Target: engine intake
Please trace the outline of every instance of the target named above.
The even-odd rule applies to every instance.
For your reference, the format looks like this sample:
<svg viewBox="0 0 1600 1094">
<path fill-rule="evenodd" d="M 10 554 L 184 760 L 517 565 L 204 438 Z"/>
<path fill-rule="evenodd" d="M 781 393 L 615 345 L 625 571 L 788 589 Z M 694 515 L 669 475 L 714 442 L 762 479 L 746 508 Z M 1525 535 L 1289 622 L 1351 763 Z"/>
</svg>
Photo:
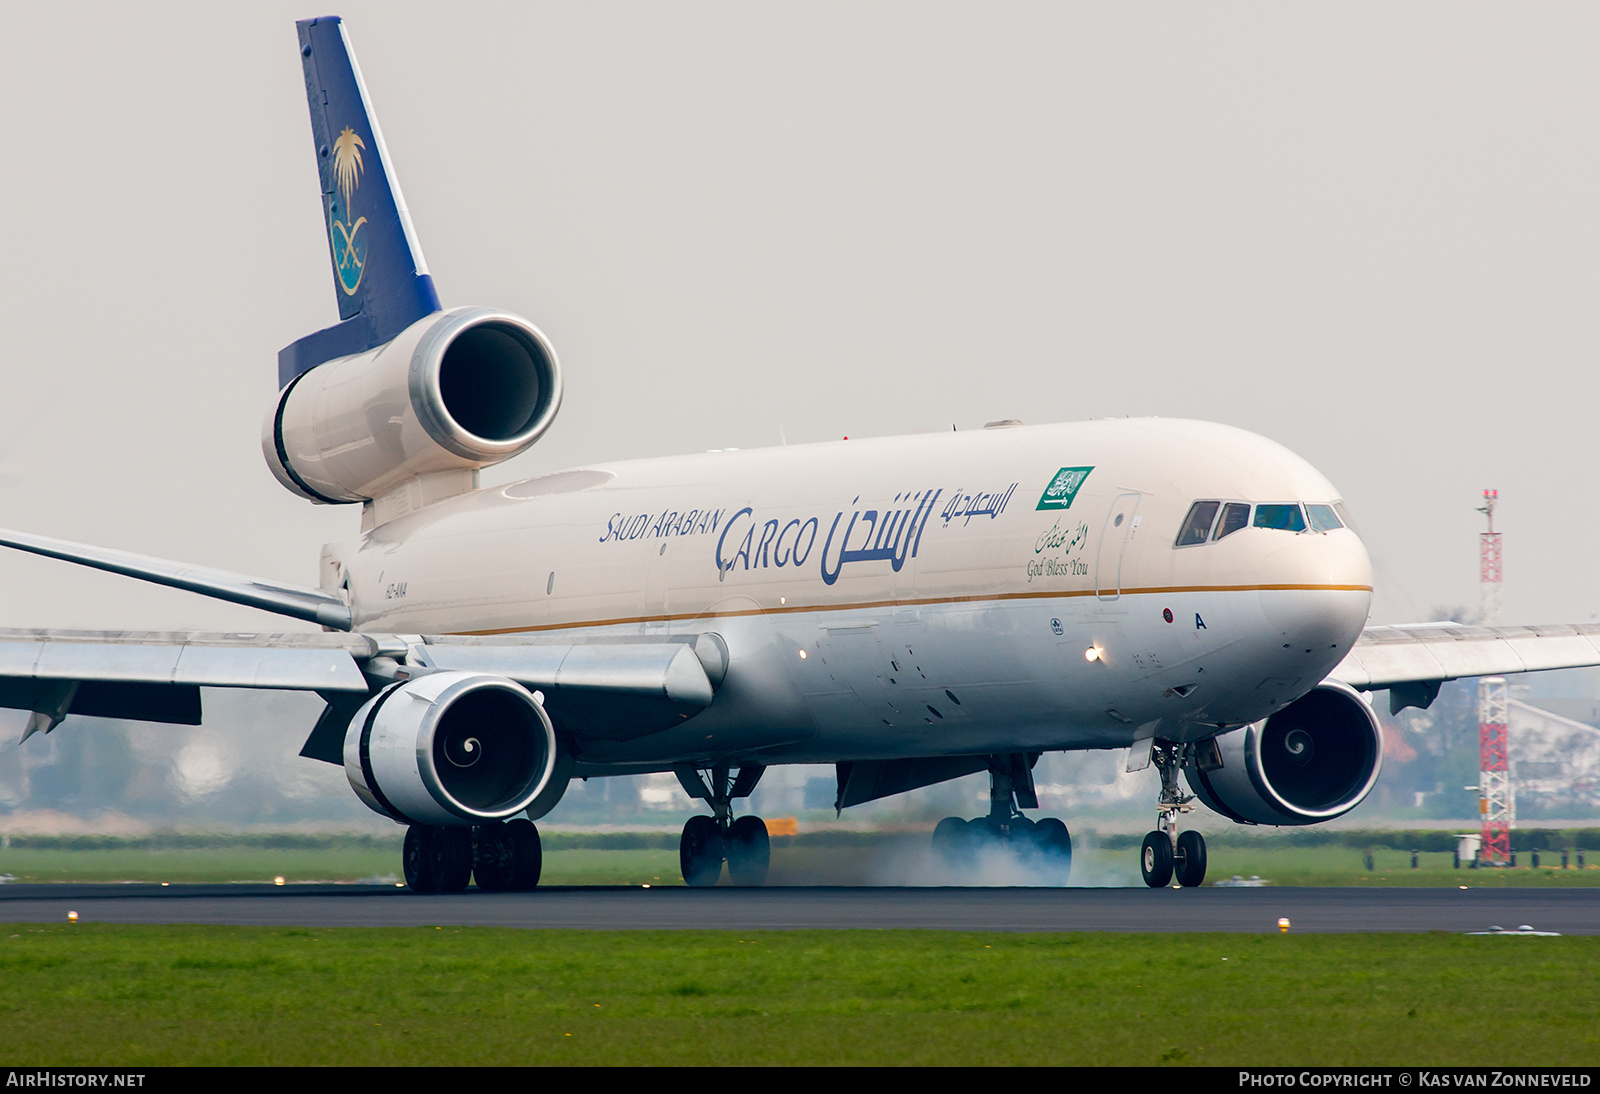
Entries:
<svg viewBox="0 0 1600 1094">
<path fill-rule="evenodd" d="M 427 316 L 380 348 L 322 364 L 299 376 L 283 390 L 263 429 L 263 451 L 270 469 L 285 487 L 316 502 L 337 503 L 373 500 L 411 478 L 436 472 L 478 469 L 524 452 L 548 429 L 559 408 L 562 392 L 560 369 L 553 349 L 541 331 L 517 315 L 481 308 L 463 308 Z"/>
<path fill-rule="evenodd" d="M 439 826 L 464 826 L 505 819 L 525 810 L 548 784 L 556 767 L 557 749 L 551 724 L 540 703 L 521 685 L 499 676 L 465 672 L 438 672 L 386 688 L 363 705 L 353 717 L 345 737 L 344 760 L 348 781 L 359 797 L 374 811 L 402 822 Z"/>
<path fill-rule="evenodd" d="M 1216 737 L 1222 761 L 1221 769 L 1203 771 L 1192 758 L 1184 771 L 1192 790 L 1207 806 L 1238 822 L 1286 826 L 1314 824 L 1336 818 L 1358 805 L 1373 788 L 1381 770 L 1383 737 L 1372 710 L 1351 687 L 1329 680 L 1262 722 Z"/>
</svg>

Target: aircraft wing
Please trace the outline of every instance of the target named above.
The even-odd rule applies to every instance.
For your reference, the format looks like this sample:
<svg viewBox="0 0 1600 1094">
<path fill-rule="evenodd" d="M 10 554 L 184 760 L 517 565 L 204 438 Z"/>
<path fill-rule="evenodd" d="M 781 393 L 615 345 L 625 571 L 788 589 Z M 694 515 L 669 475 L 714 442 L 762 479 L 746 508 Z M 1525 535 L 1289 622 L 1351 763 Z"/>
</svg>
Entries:
<svg viewBox="0 0 1600 1094">
<path fill-rule="evenodd" d="M 1367 627 L 1347 656 L 1330 675 L 1360 690 L 1390 689 L 1392 713 L 1408 706 L 1428 707 L 1442 682 L 1460 678 L 1600 665 L 1600 624 L 1569 624 L 1483 627 L 1444 622 L 1426 624 Z"/>
<path fill-rule="evenodd" d="M 646 636 L 437 636 L 343 633 L 136 632 L 0 630 L 0 707 L 31 711 L 22 739 L 55 728 L 69 713 L 193 725 L 201 723 L 201 686 L 315 691 L 329 704 L 300 754 L 342 764 L 342 741 L 349 720 L 371 692 L 388 683 L 435 671 L 461 670 L 504 677 L 541 692 L 554 725 L 565 737 L 621 740 L 660 731 L 709 706 L 726 672 L 728 653 L 720 637 L 713 634 Z M 15 531 L 0 530 L 1 545 L 348 631 L 352 625 L 351 611 L 335 593 Z"/>
<path fill-rule="evenodd" d="M 193 725 L 201 723 L 200 686 L 301 690 L 365 695 L 370 688 L 358 664 L 377 653 L 377 644 L 361 636 L 316 633 L 278 634 L 0 630 L 0 707 L 32 711 L 22 738 L 53 729 L 68 713 Z"/>
<path fill-rule="evenodd" d="M 22 739 L 54 728 L 69 714 L 195 725 L 201 724 L 201 686 L 313 691 L 328 704 L 301 754 L 341 764 L 344 732 L 354 711 L 381 685 L 435 671 L 462 670 L 505 677 L 541 692 L 553 721 L 563 735 L 575 738 L 625 739 L 666 729 L 710 705 L 727 668 L 727 650 L 717 635 L 565 638 L 514 635 L 489 638 L 318 633 L 249 634 L 245 633 L 0 630 L 0 707 L 31 711 Z"/>
<path fill-rule="evenodd" d="M 0 547 L 7 547 L 206 596 L 320 624 L 338 631 L 351 629 L 351 611 L 339 596 L 320 590 L 106 548 L 0 528 Z"/>
<path fill-rule="evenodd" d="M 652 636 L 425 636 L 412 658 L 436 668 L 477 671 L 509 678 L 544 694 L 544 704 L 558 733 L 581 739 L 625 740 L 664 730 L 711 705 L 728 669 L 728 653 L 721 637 L 713 633 Z"/>
</svg>

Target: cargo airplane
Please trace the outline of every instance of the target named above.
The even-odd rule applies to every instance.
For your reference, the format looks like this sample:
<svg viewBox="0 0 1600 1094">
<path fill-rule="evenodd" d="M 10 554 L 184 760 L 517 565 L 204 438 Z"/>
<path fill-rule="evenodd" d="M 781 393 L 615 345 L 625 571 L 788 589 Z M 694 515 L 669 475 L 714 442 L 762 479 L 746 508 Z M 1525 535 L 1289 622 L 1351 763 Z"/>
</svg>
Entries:
<svg viewBox="0 0 1600 1094">
<path fill-rule="evenodd" d="M 1066 876 L 1072 840 L 1062 821 L 1027 817 L 1038 805 L 1031 770 L 1046 750 L 1129 749 L 1130 767 L 1155 765 L 1162 783 L 1140 864 L 1149 886 L 1202 883 L 1206 841 L 1177 822 L 1197 801 L 1241 824 L 1307 825 L 1334 819 L 1360 804 L 1379 778 L 1383 740 L 1366 691 L 1388 689 L 1392 708 L 1427 705 L 1452 677 L 1600 664 L 1600 628 L 1368 627 L 1372 566 L 1338 491 L 1310 465 L 1274 442 L 1225 425 L 1154 419 L 1029 426 L 1003 421 L 979 430 L 597 464 L 481 489 L 479 470 L 528 450 L 549 428 L 562 401 L 562 372 L 547 336 L 524 318 L 488 307 L 441 308 L 341 20 L 302 20 L 297 29 L 340 320 L 279 353 L 280 394 L 265 416 L 262 453 L 283 487 L 312 503 L 360 506 L 360 537 L 321 549 L 319 588 L 304 588 L 21 533 L 0 533 L 4 545 L 320 624 L 323 631 L 281 634 L 0 631 L 0 705 L 30 712 L 23 739 L 76 714 L 199 725 L 202 687 L 313 690 L 326 704 L 300 755 L 344 767 L 351 788 L 371 809 L 405 826 L 404 877 L 415 890 L 518 889 L 536 885 L 542 860 L 537 826 L 575 778 L 671 771 L 706 809 L 683 826 L 680 863 L 688 884 L 762 883 L 771 854 L 764 822 L 734 809 L 774 763 L 836 764 L 838 809 L 982 771 L 991 783 L 987 816 L 942 820 L 932 840 L 954 869 L 1007 845 Z"/>
</svg>

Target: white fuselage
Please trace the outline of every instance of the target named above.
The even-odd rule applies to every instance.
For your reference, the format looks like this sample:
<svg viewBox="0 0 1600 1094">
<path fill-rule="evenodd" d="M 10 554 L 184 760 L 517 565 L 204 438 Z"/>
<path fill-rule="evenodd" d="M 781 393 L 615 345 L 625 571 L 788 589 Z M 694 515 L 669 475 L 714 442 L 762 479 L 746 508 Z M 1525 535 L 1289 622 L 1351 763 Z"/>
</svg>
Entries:
<svg viewBox="0 0 1600 1094">
<path fill-rule="evenodd" d="M 1301 533 L 1249 526 L 1217 542 L 1175 547 L 1179 527 L 1196 499 L 1333 504 L 1338 494 L 1315 469 L 1274 442 L 1222 425 L 1149 419 L 990 429 L 624 462 L 557 473 L 450 498 L 371 529 L 358 545 L 331 551 L 324 580 L 348 585 L 357 628 L 398 633 L 719 633 L 730 650 L 730 670 L 711 708 L 670 730 L 627 740 L 583 743 L 585 763 L 631 765 L 738 758 L 759 762 L 803 762 L 1122 746 L 1147 736 L 1189 740 L 1267 717 L 1324 679 L 1359 637 L 1371 604 L 1371 563 L 1353 529 Z"/>
</svg>

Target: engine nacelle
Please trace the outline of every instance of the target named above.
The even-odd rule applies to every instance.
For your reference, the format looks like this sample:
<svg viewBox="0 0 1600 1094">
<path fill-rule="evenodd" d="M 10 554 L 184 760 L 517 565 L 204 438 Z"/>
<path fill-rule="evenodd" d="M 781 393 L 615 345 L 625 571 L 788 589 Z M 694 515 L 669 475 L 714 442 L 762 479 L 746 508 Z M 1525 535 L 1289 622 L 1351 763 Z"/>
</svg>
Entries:
<svg viewBox="0 0 1600 1094">
<path fill-rule="evenodd" d="M 1306 825 L 1328 821 L 1350 811 L 1366 797 L 1380 776 L 1383 749 L 1381 731 L 1372 710 L 1351 687 L 1329 680 L 1263 721 L 1216 737 L 1222 760 L 1221 769 L 1201 770 L 1192 758 L 1184 773 L 1195 794 L 1210 808 L 1238 822 L 1285 826 Z"/>
<path fill-rule="evenodd" d="M 378 349 L 330 361 L 302 373 L 284 389 L 263 427 L 263 451 L 271 471 L 286 488 L 315 502 L 340 503 L 376 499 L 411 478 L 436 472 L 472 470 L 498 463 L 527 449 L 548 429 L 559 408 L 563 388 L 556 353 L 540 330 L 516 315 L 482 308 L 462 308 L 427 316 Z"/>
<path fill-rule="evenodd" d="M 359 797 L 374 811 L 402 822 L 436 826 L 468 826 L 511 817 L 527 808 L 549 783 L 556 768 L 557 748 L 550 720 L 532 694 L 516 682 L 488 674 L 454 671 L 433 673 L 385 688 L 363 705 L 353 717 L 345 737 L 344 760 L 348 781 Z"/>
</svg>

